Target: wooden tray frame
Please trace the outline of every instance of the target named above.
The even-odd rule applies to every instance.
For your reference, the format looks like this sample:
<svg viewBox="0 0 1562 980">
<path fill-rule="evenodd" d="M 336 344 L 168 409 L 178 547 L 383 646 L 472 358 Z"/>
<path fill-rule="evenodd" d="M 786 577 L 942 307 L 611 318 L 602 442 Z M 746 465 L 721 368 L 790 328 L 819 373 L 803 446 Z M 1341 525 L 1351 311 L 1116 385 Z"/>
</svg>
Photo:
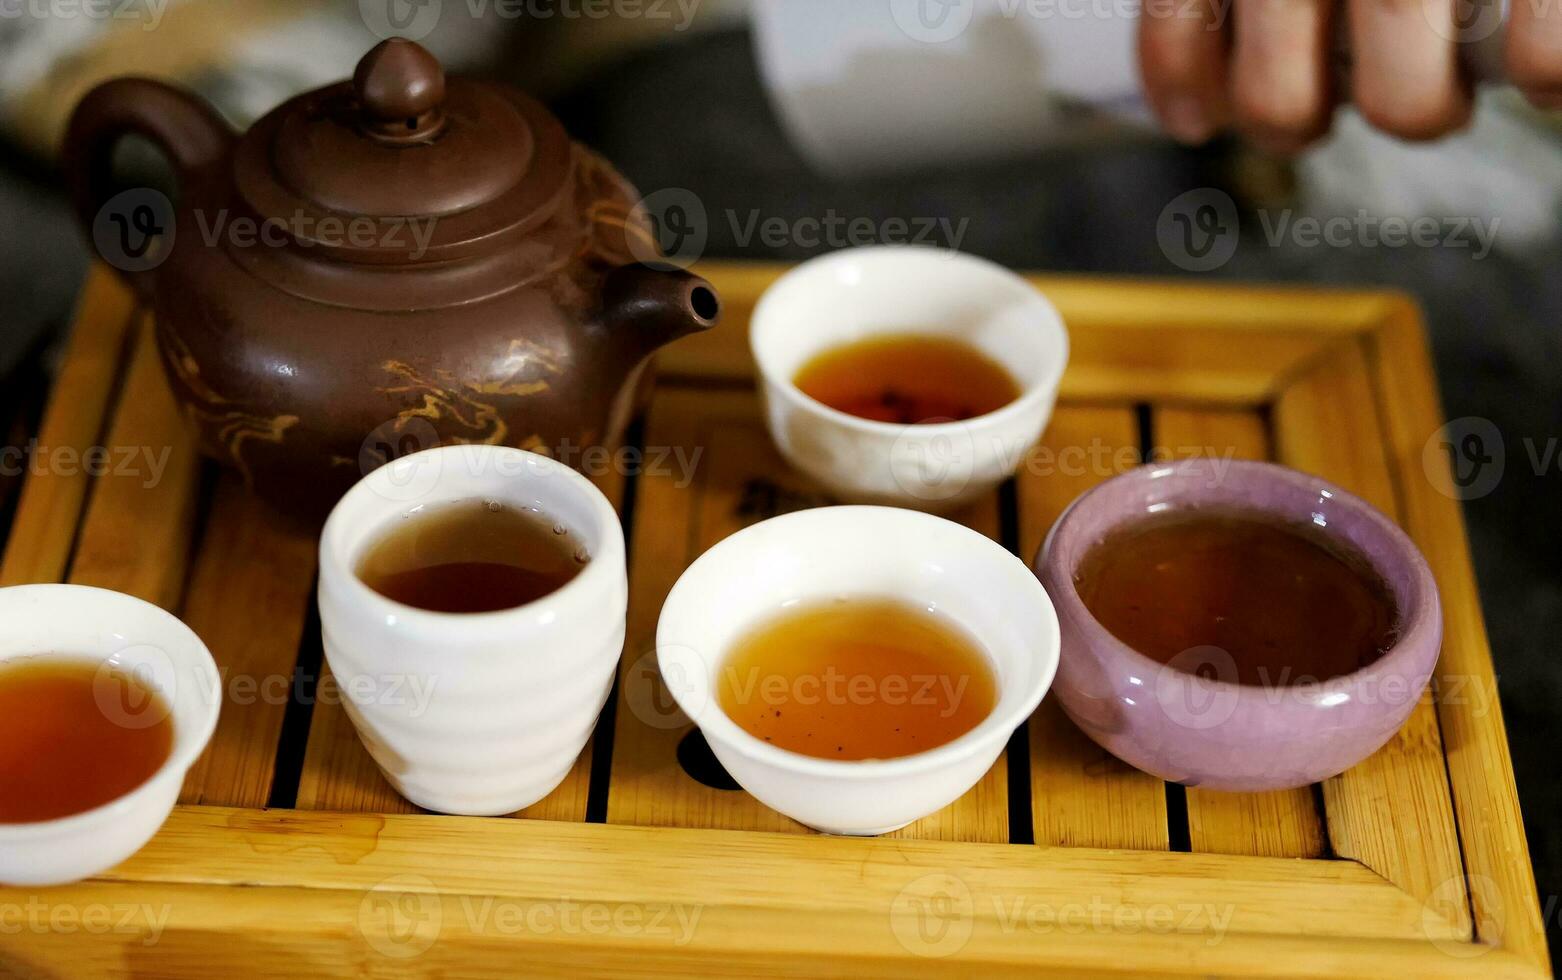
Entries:
<svg viewBox="0 0 1562 980">
<path fill-rule="evenodd" d="M 1372 759 L 1314 790 L 1240 796 L 1173 789 L 1102 756 L 1047 704 L 971 798 L 894 836 L 864 841 L 809 835 L 746 798 L 666 775 L 674 732 L 638 732 L 627 704 L 647 667 L 638 659 L 662 592 L 701 542 L 682 524 L 640 519 L 633 524 L 631 633 L 605 762 L 590 749 L 558 793 L 511 820 L 414 814 L 365 768 L 342 713 L 317 705 L 307 744 L 289 746 L 285 732 L 307 703 L 231 707 L 168 824 L 140 854 L 97 879 L 60 889 L 0 889 L 0 972 L 45 976 L 279 974 L 324 970 L 380 975 L 905 973 L 975 972 L 1329 974 L 1549 974 L 1547 950 L 1461 513 L 1442 468 L 1422 457 L 1442 421 L 1419 313 L 1407 297 L 1386 292 L 1242 288 L 1035 276 L 1069 322 L 1074 354 L 1043 449 L 1073 446 L 1203 445 L 1282 460 L 1341 482 L 1394 515 L 1424 550 L 1442 589 L 1447 629 L 1436 685 L 1403 731 Z M 41 447 L 170 447 L 165 473 L 155 485 L 57 468 L 27 477 L 0 570 L 0 584 L 66 580 L 119 588 L 178 610 L 210 643 L 225 671 L 267 673 L 318 657 L 318 626 L 309 611 L 314 542 L 308 530 L 280 528 L 235 483 L 199 463 L 162 379 L 148 325 L 123 287 L 95 269 L 37 439 Z M 723 328 L 668 350 L 647 433 L 687 439 L 692 418 L 755 432 L 745 325 L 759 293 L 784 267 L 712 263 L 702 268 L 727 303 Z M 1055 470 L 1021 480 L 964 518 L 1029 554 L 1070 497 L 1108 473 Z M 693 507 L 657 481 L 605 478 L 606 490 L 641 507 Z M 746 466 L 773 466 L 757 438 L 728 454 L 758 453 Z M 605 811 L 590 787 L 609 779 Z"/>
</svg>

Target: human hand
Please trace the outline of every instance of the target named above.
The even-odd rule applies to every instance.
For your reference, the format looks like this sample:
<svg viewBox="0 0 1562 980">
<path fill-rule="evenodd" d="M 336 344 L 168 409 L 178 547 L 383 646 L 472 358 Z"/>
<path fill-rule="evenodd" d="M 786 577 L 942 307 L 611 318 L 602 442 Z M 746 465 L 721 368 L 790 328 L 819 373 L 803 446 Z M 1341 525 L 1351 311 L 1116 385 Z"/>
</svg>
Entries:
<svg viewBox="0 0 1562 980">
<path fill-rule="evenodd" d="M 1347 97 L 1376 128 L 1414 141 L 1437 138 L 1465 125 L 1471 109 L 1470 81 L 1460 61 L 1460 24 L 1470 22 L 1471 0 L 1145 0 L 1139 27 L 1139 63 L 1149 101 L 1168 131 L 1183 142 L 1196 143 L 1232 127 L 1272 153 L 1293 154 L 1327 132 L 1336 100 L 1333 58 L 1338 21 L 1342 21 L 1352 52 Z M 1562 5 L 1554 0 L 1513 0 L 1504 40 L 1506 76 L 1540 108 L 1562 108 Z"/>
</svg>

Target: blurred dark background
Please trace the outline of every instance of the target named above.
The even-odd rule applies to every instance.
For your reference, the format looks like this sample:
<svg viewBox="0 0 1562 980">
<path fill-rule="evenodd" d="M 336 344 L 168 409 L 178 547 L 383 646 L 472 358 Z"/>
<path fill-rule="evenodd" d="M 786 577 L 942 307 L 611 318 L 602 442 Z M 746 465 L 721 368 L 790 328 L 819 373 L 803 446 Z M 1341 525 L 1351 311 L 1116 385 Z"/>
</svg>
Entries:
<svg viewBox="0 0 1562 980">
<path fill-rule="evenodd" d="M 544 93 L 575 136 L 599 148 L 645 193 L 675 187 L 694 193 L 709 213 L 801 218 L 835 213 L 873 218 L 939 216 L 966 220 L 960 248 L 1024 269 L 1168 277 L 1189 276 L 1159 246 L 1155 226 L 1167 203 L 1191 188 L 1221 188 L 1243 207 L 1244 234 L 1233 258 L 1206 278 L 1396 287 L 1417 296 L 1427 317 L 1447 416 L 1489 418 L 1506 440 L 1506 475 L 1494 491 L 1465 505 L 1526 822 L 1553 951 L 1562 946 L 1554 904 L 1562 888 L 1562 781 L 1550 753 L 1562 740 L 1562 559 L 1562 473 L 1555 455 L 1542 475 L 1532 463 L 1562 431 L 1562 241 L 1555 190 L 1562 167 L 1555 124 L 1533 119 L 1450 146 L 1447 158 L 1417 157 L 1403 179 L 1440 185 L 1438 167 L 1456 168 L 1470 208 L 1530 215 L 1524 235 L 1478 257 L 1468 248 L 1303 247 L 1247 233 L 1257 208 L 1295 207 L 1307 214 L 1307 166 L 1259 157 L 1232 140 L 1189 151 L 1150 135 L 1088 134 L 1006 159 L 845 178 L 817 174 L 790 143 L 765 92 L 746 18 L 714 3 L 706 24 L 656 36 L 609 26 L 508 23 L 429 42 L 446 60 Z M 60 335 L 87 267 L 88 255 L 61 193 L 51 149 L 64 113 L 84 83 L 82 42 L 0 21 L 0 296 L 1 418 L 35 416 Z M 212 48 L 172 73 L 203 91 L 240 124 L 289 93 L 347 74 L 357 56 L 377 39 L 350 17 L 319 18 L 284 2 L 284 12 L 307 22 L 302 29 L 256 14 L 259 3 L 233 3 L 230 15 L 212 14 L 219 37 L 175 32 L 170 12 L 166 43 Z M 1467 160 L 1518 154 L 1503 139 L 1524 131 L 1524 152 L 1551 166 L 1552 194 L 1536 196 L 1523 182 L 1468 172 Z M 711 220 L 707 257 L 797 260 L 825 249 L 742 239 L 727 220 Z M 260 54 L 269 38 L 294 28 L 306 38 L 276 64 Z M 145 65 L 145 57 L 116 52 L 106 62 L 129 71 Z M 1332 164 L 1348 173 L 1350 155 L 1336 146 Z M 1328 162 L 1312 172 L 1314 185 L 1328 188 Z M 49 64 L 63 65 L 65 83 L 51 85 Z M 14 489 L 0 482 L 0 506 L 14 504 Z"/>
</svg>

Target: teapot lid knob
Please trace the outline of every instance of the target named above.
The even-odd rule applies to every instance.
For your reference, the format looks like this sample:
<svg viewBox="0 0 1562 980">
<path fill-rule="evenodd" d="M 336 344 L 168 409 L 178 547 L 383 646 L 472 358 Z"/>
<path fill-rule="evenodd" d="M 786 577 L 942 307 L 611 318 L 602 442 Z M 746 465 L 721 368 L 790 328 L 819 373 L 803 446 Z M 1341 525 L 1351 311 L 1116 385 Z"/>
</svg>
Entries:
<svg viewBox="0 0 1562 980">
<path fill-rule="evenodd" d="M 373 137 L 392 142 L 422 142 L 436 134 L 443 126 L 442 106 L 446 91 L 444 70 L 436 58 L 415 42 L 398 37 L 385 40 L 369 51 L 358 63 L 353 78 L 353 87 L 364 116 L 364 127 Z"/>
</svg>

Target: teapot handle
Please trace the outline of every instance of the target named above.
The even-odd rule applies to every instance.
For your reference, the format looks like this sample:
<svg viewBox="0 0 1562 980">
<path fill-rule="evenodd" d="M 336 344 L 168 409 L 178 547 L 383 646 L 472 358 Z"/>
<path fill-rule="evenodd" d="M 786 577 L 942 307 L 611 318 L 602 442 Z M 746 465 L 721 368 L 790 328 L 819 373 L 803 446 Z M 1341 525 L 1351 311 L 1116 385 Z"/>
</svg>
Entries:
<svg viewBox="0 0 1562 980">
<path fill-rule="evenodd" d="M 94 227 L 105 204 L 119 191 L 112 174 L 113 151 L 121 138 L 132 133 L 149 139 L 172 161 L 179 183 L 185 184 L 199 171 L 222 161 L 236 136 L 208 104 L 170 85 L 146 78 L 116 78 L 100 84 L 86 94 L 72 113 L 63 145 L 63 162 L 77 217 L 90 242 L 100 230 Z M 125 280 L 145 297 L 149 291 L 151 269 L 137 267 L 140 263 L 110 260 Z M 142 227 L 142 234 L 157 233 Z"/>
</svg>

